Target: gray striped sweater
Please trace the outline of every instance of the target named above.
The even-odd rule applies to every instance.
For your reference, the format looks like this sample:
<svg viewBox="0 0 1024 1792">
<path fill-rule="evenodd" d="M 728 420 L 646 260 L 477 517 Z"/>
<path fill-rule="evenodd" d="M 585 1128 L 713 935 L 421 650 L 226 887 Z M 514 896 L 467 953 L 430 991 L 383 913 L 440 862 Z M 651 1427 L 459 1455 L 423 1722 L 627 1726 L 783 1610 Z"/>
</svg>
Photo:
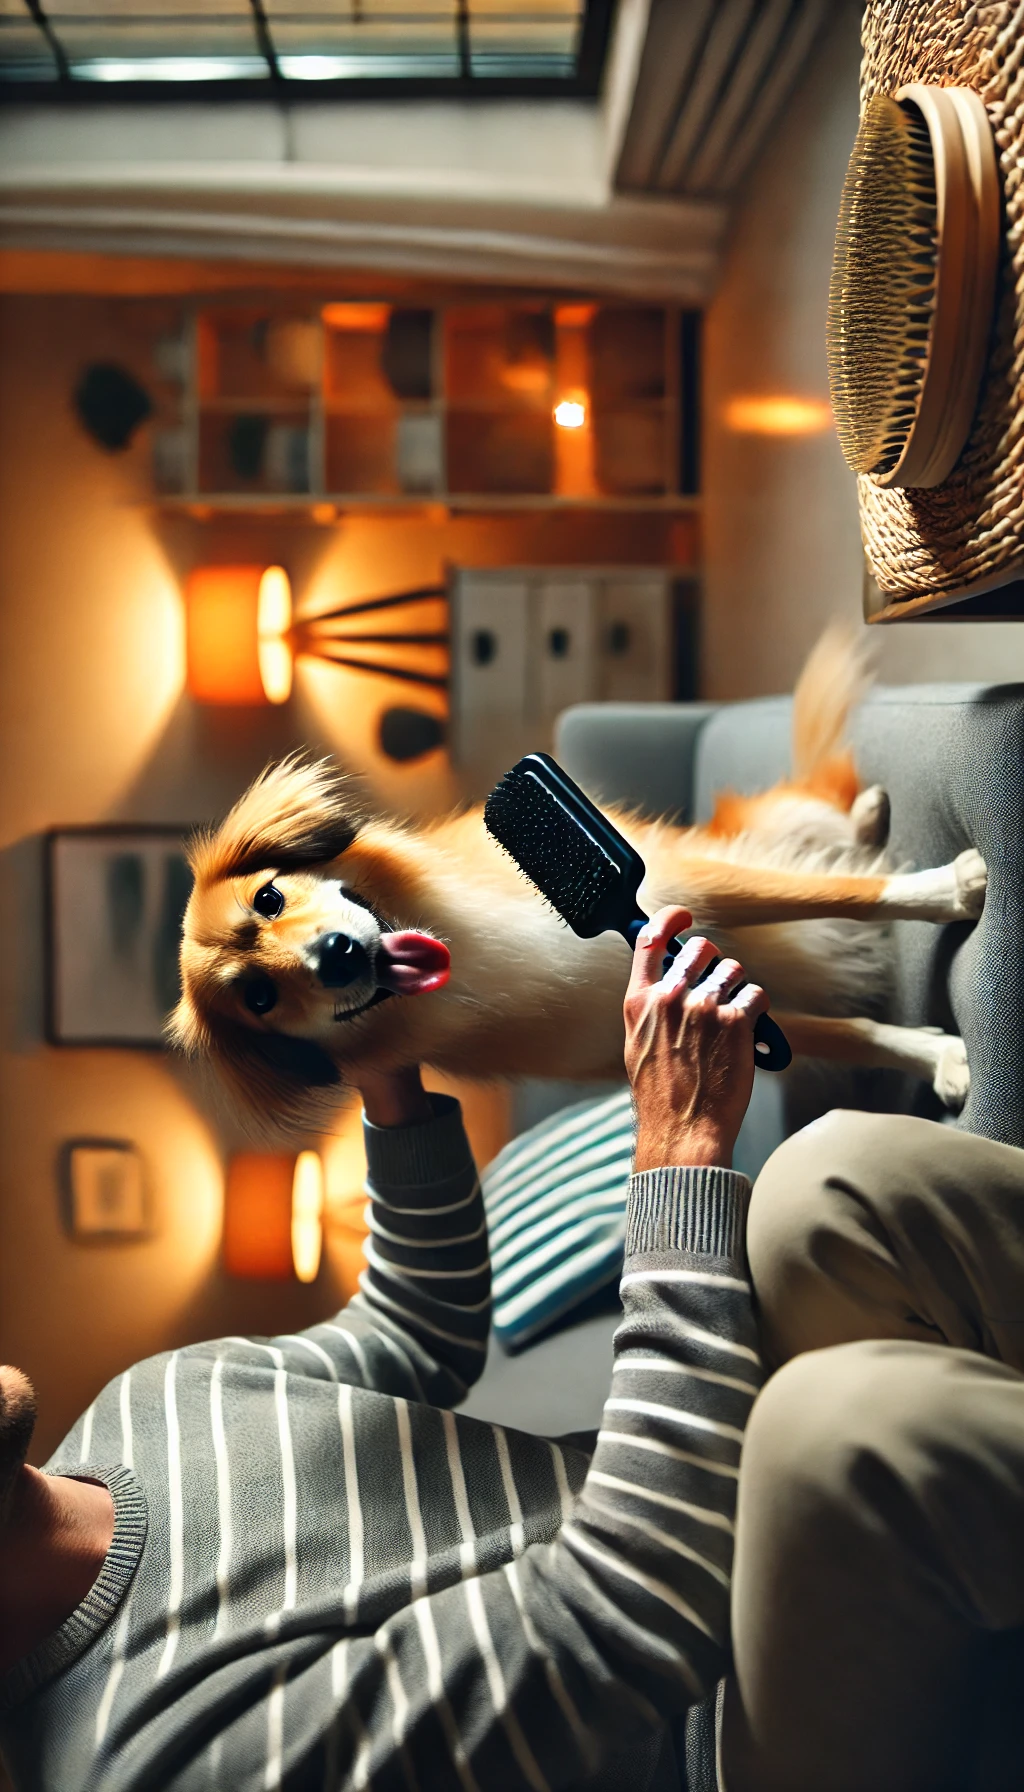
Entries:
<svg viewBox="0 0 1024 1792">
<path fill-rule="evenodd" d="M 662 1170 L 633 1178 L 613 1381 L 593 1461 L 578 1452 L 452 1413 L 486 1358 L 490 1276 L 480 1192 L 456 1102 L 435 1096 L 433 1121 L 408 1129 L 367 1129 L 372 1228 L 361 1291 L 339 1315 L 301 1334 L 260 1341 L 236 1337 L 181 1349 L 137 1365 L 103 1390 L 47 1467 L 105 1481 L 116 1505 L 114 1544 L 88 1598 L 56 1633 L 0 1681 L 0 1737 L 18 1788 L 30 1792 L 188 1792 L 373 1788 L 375 1792 L 515 1792 L 672 1784 L 670 1727 L 719 1677 L 727 1643 L 732 1527 L 741 1436 L 761 1372 L 742 1244 L 747 1183 L 733 1172 Z"/>
</svg>

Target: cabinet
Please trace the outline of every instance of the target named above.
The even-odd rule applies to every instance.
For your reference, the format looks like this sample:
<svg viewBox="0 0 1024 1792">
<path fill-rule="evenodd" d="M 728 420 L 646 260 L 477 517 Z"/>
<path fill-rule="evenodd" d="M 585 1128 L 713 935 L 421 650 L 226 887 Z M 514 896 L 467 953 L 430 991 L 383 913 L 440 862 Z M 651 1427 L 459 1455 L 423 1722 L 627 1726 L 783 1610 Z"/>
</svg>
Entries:
<svg viewBox="0 0 1024 1792">
<path fill-rule="evenodd" d="M 656 568 L 456 568 L 450 570 L 450 733 L 453 762 L 460 768 L 467 791 L 483 792 L 524 752 L 551 747 L 555 719 L 570 704 L 589 701 L 665 701 L 677 694 L 681 619 L 685 627 L 693 597 L 668 570 Z"/>
<path fill-rule="evenodd" d="M 419 305 L 353 300 L 287 309 L 232 303 L 198 305 L 188 313 L 175 356 L 181 400 L 153 434 L 156 486 L 167 500 L 235 509 L 314 505 L 402 506 L 441 501 L 472 509 L 572 505 L 683 507 L 694 501 L 696 480 L 687 444 L 696 440 L 695 315 L 663 306 L 528 301 Z"/>
</svg>

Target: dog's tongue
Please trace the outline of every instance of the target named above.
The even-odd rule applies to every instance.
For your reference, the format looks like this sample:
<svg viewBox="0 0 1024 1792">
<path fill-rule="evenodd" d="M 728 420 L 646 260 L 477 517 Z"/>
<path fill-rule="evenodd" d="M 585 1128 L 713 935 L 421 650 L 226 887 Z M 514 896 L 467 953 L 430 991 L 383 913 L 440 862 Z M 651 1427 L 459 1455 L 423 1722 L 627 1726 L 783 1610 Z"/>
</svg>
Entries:
<svg viewBox="0 0 1024 1792">
<path fill-rule="evenodd" d="M 424 993 L 440 988 L 447 982 L 450 974 L 450 954 L 446 945 L 428 935 L 411 931 L 382 934 L 378 947 L 376 962 L 376 973 L 379 986 L 401 995 Z"/>
</svg>

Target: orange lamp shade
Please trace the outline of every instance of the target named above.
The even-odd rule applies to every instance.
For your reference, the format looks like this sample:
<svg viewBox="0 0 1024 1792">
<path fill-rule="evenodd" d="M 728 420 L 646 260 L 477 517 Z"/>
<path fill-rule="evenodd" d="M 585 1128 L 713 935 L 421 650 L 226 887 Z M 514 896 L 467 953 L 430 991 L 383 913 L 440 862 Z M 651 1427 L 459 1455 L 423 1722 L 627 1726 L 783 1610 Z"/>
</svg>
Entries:
<svg viewBox="0 0 1024 1792">
<path fill-rule="evenodd" d="M 282 567 L 212 566 L 195 569 L 188 578 L 185 595 L 187 681 L 190 694 L 200 702 L 219 705 L 261 705 L 286 702 L 291 690 L 292 654 L 287 634 L 291 624 L 291 594 L 288 576 Z"/>
<path fill-rule="evenodd" d="M 226 1273 L 245 1279 L 298 1280 L 312 1283 L 318 1273 L 321 1253 L 324 1186 L 322 1162 L 316 1151 L 306 1150 L 297 1155 L 246 1153 L 235 1156 L 229 1166 L 225 1195 L 222 1259 Z"/>
</svg>

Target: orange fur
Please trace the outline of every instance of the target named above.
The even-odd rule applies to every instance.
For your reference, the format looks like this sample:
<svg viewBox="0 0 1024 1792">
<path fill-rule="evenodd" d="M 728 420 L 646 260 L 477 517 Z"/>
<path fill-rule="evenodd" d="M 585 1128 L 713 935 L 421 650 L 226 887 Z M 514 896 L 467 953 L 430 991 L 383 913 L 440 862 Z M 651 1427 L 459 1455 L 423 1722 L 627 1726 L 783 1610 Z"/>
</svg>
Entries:
<svg viewBox="0 0 1024 1792">
<path fill-rule="evenodd" d="M 181 952 L 182 996 L 169 1031 L 180 1046 L 214 1066 L 232 1101 L 255 1131 L 321 1126 L 341 1083 L 365 1066 L 383 1069 L 418 1060 L 457 1076 L 621 1076 L 621 1004 L 627 969 L 626 947 L 616 935 L 581 941 L 563 926 L 486 833 L 478 808 L 420 830 L 370 817 L 352 784 L 331 769 L 292 758 L 264 772 L 216 831 L 200 836 L 190 851 L 195 884 L 185 919 Z M 683 828 L 612 814 L 646 863 L 645 906 L 681 901 L 771 996 L 817 1015 L 849 1015 L 852 1004 L 877 1003 L 886 969 L 871 929 L 836 929 L 835 921 L 879 919 L 887 882 L 875 846 L 865 847 L 848 812 L 861 786 L 844 738 L 848 712 L 863 682 L 863 665 L 835 631 L 818 644 L 798 685 L 794 706 L 794 777 L 755 797 L 723 796 L 706 827 Z M 387 933 L 427 932 L 451 947 L 451 981 L 419 999 L 383 999 L 377 971 Z M 317 943 L 336 930 L 360 947 L 368 968 L 348 989 L 325 988 L 317 972 Z M 256 897 L 270 881 L 284 906 L 270 917 L 256 907 Z M 253 980 L 273 987 L 273 1010 L 252 1010 Z M 831 1051 L 827 1033 L 813 1037 Z"/>
<path fill-rule="evenodd" d="M 714 810 L 703 831 L 722 838 L 734 837 L 757 825 L 759 820 L 784 797 L 814 797 L 847 814 L 863 788 L 852 753 L 848 751 L 831 757 L 812 769 L 804 780 L 782 782 L 767 792 L 747 797 L 731 791 L 720 792 L 716 797 Z"/>
</svg>

